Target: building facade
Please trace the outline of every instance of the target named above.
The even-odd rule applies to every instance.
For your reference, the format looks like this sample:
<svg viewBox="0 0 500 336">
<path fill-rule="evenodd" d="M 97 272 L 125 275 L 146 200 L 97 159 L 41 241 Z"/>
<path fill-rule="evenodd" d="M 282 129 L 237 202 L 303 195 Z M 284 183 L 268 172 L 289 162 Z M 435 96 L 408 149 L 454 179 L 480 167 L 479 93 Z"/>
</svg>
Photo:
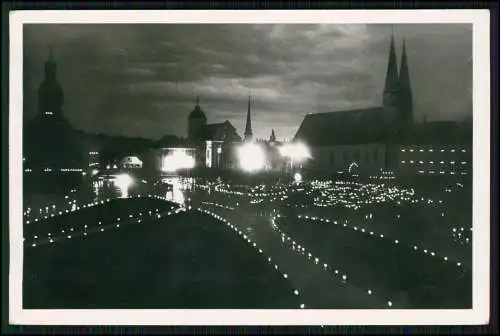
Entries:
<svg viewBox="0 0 500 336">
<path fill-rule="evenodd" d="M 398 71 L 393 34 L 390 42 L 387 72 L 382 97 L 382 106 L 355 110 L 307 114 L 297 132 L 294 140 L 305 142 L 311 149 L 312 157 L 308 164 L 308 169 L 330 173 L 347 173 L 371 176 L 378 174 L 394 174 L 409 175 L 413 174 L 430 175 L 468 175 L 467 165 L 471 160 L 472 122 L 426 122 L 418 124 L 413 121 L 413 101 L 408 61 L 406 51 L 406 42 L 403 40 L 401 63 Z"/>
</svg>

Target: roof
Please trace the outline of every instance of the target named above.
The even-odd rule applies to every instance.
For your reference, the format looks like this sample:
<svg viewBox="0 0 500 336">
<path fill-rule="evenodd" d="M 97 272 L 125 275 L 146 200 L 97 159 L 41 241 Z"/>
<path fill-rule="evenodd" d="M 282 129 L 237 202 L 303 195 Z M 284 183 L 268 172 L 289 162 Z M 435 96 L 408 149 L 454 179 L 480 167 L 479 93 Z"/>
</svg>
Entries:
<svg viewBox="0 0 500 336">
<path fill-rule="evenodd" d="M 394 130 L 387 121 L 385 117 L 384 107 L 373 107 L 371 108 L 312 114 L 306 115 L 300 127 L 295 136 L 296 140 L 302 140 L 311 145 L 334 145 L 364 143 L 373 143 L 385 141 L 394 133 Z"/>
<path fill-rule="evenodd" d="M 189 119 L 197 118 L 198 119 L 205 119 L 206 121 L 206 116 L 205 114 L 199 105 L 196 105 L 194 109 L 189 115 Z"/>
<path fill-rule="evenodd" d="M 230 140 L 233 141 L 241 140 L 235 129 L 230 122 L 226 120 L 226 121 L 222 123 L 218 123 L 208 124 L 201 130 L 201 140 L 209 140 L 222 141 L 229 137 Z"/>
<path fill-rule="evenodd" d="M 135 164 L 142 165 L 142 161 L 136 156 L 127 156 L 129 157 L 125 157 L 122 161 L 122 164 L 128 163 L 129 164 Z"/>
</svg>

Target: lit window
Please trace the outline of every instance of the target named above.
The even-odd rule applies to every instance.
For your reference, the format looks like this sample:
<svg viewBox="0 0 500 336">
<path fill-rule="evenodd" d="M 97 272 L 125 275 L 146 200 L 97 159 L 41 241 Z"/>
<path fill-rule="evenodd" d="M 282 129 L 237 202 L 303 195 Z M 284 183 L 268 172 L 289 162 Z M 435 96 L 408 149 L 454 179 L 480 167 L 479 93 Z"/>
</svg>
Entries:
<svg viewBox="0 0 500 336">
<path fill-rule="evenodd" d="M 455 164 L 455 161 L 450 161 L 450 164 Z"/>
<path fill-rule="evenodd" d="M 461 151 L 465 153 L 467 151 L 465 149 L 461 149 L 463 150 Z"/>
<path fill-rule="evenodd" d="M 421 149 L 420 148 L 420 152 L 423 152 L 425 150 Z"/>
<path fill-rule="evenodd" d="M 461 162 L 462 166 L 463 165 L 467 163 L 464 161 Z"/>
<path fill-rule="evenodd" d="M 446 150 L 442 149 L 441 148 L 441 152 L 444 152 Z"/>
<path fill-rule="evenodd" d="M 419 161 L 419 164 L 423 164 L 423 161 Z"/>
<path fill-rule="evenodd" d="M 405 149 L 401 149 L 401 152 L 405 152 L 406 150 Z"/>
<path fill-rule="evenodd" d="M 413 164 L 415 162 L 413 160 L 409 160 L 411 161 L 409 162 Z"/>
<path fill-rule="evenodd" d="M 404 160 L 400 162 L 404 164 L 406 162 Z"/>
<path fill-rule="evenodd" d="M 413 152 L 415 150 L 411 149 L 410 148 L 410 152 Z"/>
<path fill-rule="evenodd" d="M 433 152 L 433 149 L 429 149 L 429 152 Z"/>
<path fill-rule="evenodd" d="M 449 151 L 454 152 L 455 152 L 455 149 L 453 149 Z"/>
<path fill-rule="evenodd" d="M 434 164 L 434 161 L 429 161 L 430 164 Z"/>
<path fill-rule="evenodd" d="M 53 115 L 53 112 L 46 112 L 43 114 L 48 115 Z"/>
<path fill-rule="evenodd" d="M 444 164 L 444 161 L 440 161 L 440 164 Z"/>
</svg>

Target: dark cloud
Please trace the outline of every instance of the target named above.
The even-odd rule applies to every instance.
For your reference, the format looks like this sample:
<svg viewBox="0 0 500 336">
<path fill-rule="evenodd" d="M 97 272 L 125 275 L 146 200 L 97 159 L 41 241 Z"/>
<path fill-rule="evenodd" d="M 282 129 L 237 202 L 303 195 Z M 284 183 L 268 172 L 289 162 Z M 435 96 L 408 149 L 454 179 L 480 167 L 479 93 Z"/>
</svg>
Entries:
<svg viewBox="0 0 500 336">
<path fill-rule="evenodd" d="M 24 118 L 30 118 L 36 113 L 37 89 L 43 77 L 43 64 L 48 55 L 48 46 L 54 46 L 59 79 L 65 90 L 64 113 L 76 127 L 93 132 L 157 138 L 167 134 L 185 135 L 188 115 L 198 94 L 210 122 L 230 121 L 242 133 L 249 91 L 253 95 L 254 131 L 258 137 L 268 137 L 273 127 L 279 138 L 291 138 L 306 113 L 321 112 L 380 105 L 384 82 L 391 29 L 389 25 L 230 25 L 216 24 L 204 25 L 146 24 L 136 25 L 98 24 L 47 25 L 24 26 Z M 457 119 L 471 113 L 472 63 L 472 26 L 468 25 L 398 25 L 394 27 L 398 59 L 401 52 L 401 37 L 406 38 L 417 119 Z"/>
</svg>

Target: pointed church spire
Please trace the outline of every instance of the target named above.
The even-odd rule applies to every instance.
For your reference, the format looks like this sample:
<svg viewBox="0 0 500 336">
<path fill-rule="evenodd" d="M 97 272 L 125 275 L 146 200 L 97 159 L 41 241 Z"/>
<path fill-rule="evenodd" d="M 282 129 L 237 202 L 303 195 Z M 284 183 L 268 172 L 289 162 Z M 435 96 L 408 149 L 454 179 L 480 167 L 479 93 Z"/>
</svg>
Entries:
<svg viewBox="0 0 500 336">
<path fill-rule="evenodd" d="M 269 141 L 272 142 L 276 142 L 276 138 L 275 133 L 273 128 L 272 130 Z"/>
<path fill-rule="evenodd" d="M 398 96 L 397 96 L 399 81 L 395 48 L 393 27 L 391 25 L 391 39 L 389 52 L 388 65 L 386 74 L 385 85 L 383 93 L 383 106 L 390 109 L 393 109 L 397 107 Z"/>
<path fill-rule="evenodd" d="M 399 96 L 400 102 L 400 107 L 402 115 L 402 119 L 407 123 L 409 122 L 411 123 L 413 119 L 412 117 L 413 111 L 412 93 L 410 79 L 408 63 L 406 49 L 406 45 L 404 37 L 403 42 L 401 62 L 400 68 L 399 85 L 400 92 Z"/>
<path fill-rule="evenodd" d="M 245 130 L 244 135 L 245 140 L 252 140 L 253 136 L 251 121 L 251 110 L 250 101 L 251 97 L 249 95 L 248 104 L 248 108 L 246 122 Z"/>
<path fill-rule="evenodd" d="M 385 90 L 390 90 L 394 89 L 397 85 L 398 80 L 398 76 L 397 61 L 395 49 L 394 38 L 393 27 L 391 27 L 391 40 L 389 53 L 388 66 L 386 75 Z"/>
</svg>

